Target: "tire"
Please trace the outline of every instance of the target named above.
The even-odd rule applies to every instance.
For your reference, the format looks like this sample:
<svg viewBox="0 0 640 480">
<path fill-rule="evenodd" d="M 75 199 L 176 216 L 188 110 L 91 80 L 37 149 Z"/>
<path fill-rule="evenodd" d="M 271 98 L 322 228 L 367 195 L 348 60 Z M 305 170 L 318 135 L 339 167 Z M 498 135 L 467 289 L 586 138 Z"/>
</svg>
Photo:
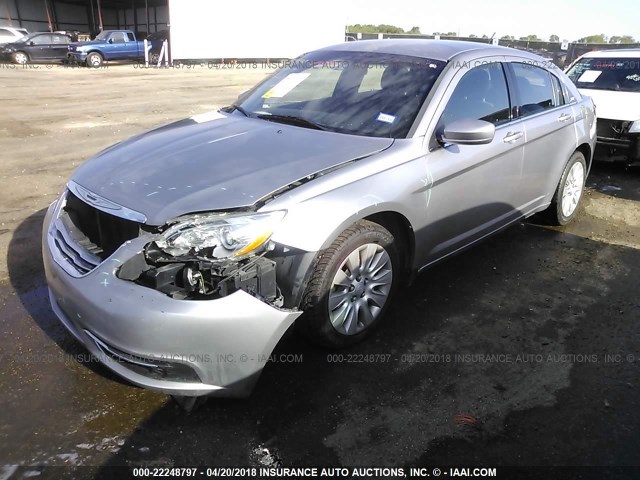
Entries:
<svg viewBox="0 0 640 480">
<path fill-rule="evenodd" d="M 394 237 L 389 231 L 380 225 L 369 221 L 359 221 L 341 233 L 331 246 L 322 252 L 314 267 L 301 302 L 301 308 L 304 313 L 296 324 L 297 329 L 312 342 L 329 348 L 340 348 L 360 342 L 378 325 L 391 301 L 399 280 L 401 262 Z"/>
<path fill-rule="evenodd" d="M 585 158 L 581 152 L 576 151 L 570 158 L 564 170 L 551 203 L 546 212 L 548 223 L 559 226 L 567 225 L 575 219 L 580 210 L 586 178 L 587 170 Z"/>
<path fill-rule="evenodd" d="M 157 65 L 160 59 L 160 57 L 158 53 L 154 53 L 150 55 L 150 59 L 149 60 L 151 65 Z"/>
<path fill-rule="evenodd" d="M 86 65 L 91 68 L 99 68 L 102 64 L 104 60 L 101 54 L 96 52 L 93 52 L 89 53 L 86 59 Z"/>
<path fill-rule="evenodd" d="M 18 52 L 13 53 L 12 58 L 14 62 L 20 65 L 24 65 L 28 63 L 29 63 L 30 59 L 27 53 L 20 51 L 16 51 Z"/>
</svg>

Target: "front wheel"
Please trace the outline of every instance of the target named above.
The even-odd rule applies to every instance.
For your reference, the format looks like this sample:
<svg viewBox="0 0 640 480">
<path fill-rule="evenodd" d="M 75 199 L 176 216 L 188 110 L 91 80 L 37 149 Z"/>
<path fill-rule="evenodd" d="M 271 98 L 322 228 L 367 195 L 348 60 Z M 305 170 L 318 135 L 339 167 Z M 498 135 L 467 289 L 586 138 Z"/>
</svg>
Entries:
<svg viewBox="0 0 640 480">
<path fill-rule="evenodd" d="M 93 52 L 87 56 L 86 61 L 87 66 L 93 68 L 97 68 L 101 66 L 103 62 L 103 58 L 99 53 Z"/>
<path fill-rule="evenodd" d="M 555 193 L 551 204 L 548 209 L 548 218 L 550 222 L 555 225 L 566 225 L 574 220 L 578 213 L 585 185 L 587 169 L 584 155 L 580 152 L 576 151 L 571 157 L 566 165 Z"/>
<path fill-rule="evenodd" d="M 21 65 L 26 65 L 29 61 L 29 56 L 24 52 L 18 51 L 13 54 L 13 61 L 18 64 Z"/>
<path fill-rule="evenodd" d="M 357 343 L 369 334 L 382 318 L 389 304 L 399 279 L 399 255 L 393 235 L 381 225 L 368 221 L 359 221 L 346 230 L 323 252 L 312 274 L 303 298 L 302 309 L 305 313 L 297 323 L 298 329 L 313 342 L 333 348 L 342 347 Z"/>
</svg>

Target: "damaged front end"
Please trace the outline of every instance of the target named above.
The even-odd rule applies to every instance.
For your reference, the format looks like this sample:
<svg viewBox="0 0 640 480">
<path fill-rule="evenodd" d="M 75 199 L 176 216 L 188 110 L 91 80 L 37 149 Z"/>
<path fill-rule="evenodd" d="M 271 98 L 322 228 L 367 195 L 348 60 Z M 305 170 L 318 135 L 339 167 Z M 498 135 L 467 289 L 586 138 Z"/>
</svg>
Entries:
<svg viewBox="0 0 640 480">
<path fill-rule="evenodd" d="M 160 228 L 114 216 L 91 206 L 67 190 L 47 211 L 43 233 L 43 260 L 53 311 L 73 336 L 110 369 L 135 384 L 177 396 L 197 396 L 206 395 L 241 397 L 249 394 L 280 338 L 302 313 L 293 306 L 283 306 L 283 295 L 276 283 L 276 263 L 288 265 L 270 241 L 272 229 L 284 216 L 285 212 L 257 213 L 201 214 L 182 217 Z M 287 288 L 286 278 L 279 279 Z"/>
<path fill-rule="evenodd" d="M 276 307 L 283 306 L 283 298 L 276 282 L 276 262 L 265 256 L 275 246 L 269 240 L 274 228 L 285 217 L 285 211 L 263 213 L 235 214 L 218 213 L 189 215 L 172 221 L 160 232 L 158 237 L 146 245 L 145 249 L 126 261 L 117 272 L 118 277 L 159 291 L 174 299 L 206 300 L 223 297 L 242 290 Z"/>
</svg>

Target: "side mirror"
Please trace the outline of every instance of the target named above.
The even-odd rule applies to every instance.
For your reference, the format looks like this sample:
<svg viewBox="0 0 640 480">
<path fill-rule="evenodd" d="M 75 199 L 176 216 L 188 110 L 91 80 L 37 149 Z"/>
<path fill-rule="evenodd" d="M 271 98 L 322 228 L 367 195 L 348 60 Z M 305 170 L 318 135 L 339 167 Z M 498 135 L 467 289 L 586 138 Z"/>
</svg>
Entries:
<svg viewBox="0 0 640 480">
<path fill-rule="evenodd" d="M 34 46 L 35 44 L 35 42 L 33 41 L 31 41 L 27 44 L 30 46 Z"/>
<path fill-rule="evenodd" d="M 487 144 L 493 141 L 495 134 L 495 125 L 489 122 L 481 120 L 476 120 L 465 119 L 455 121 L 445 126 L 444 131 L 439 141 L 447 144 L 472 145 Z"/>
<path fill-rule="evenodd" d="M 113 38 L 109 38 L 108 41 L 109 44 L 115 43 L 114 42 Z"/>
</svg>

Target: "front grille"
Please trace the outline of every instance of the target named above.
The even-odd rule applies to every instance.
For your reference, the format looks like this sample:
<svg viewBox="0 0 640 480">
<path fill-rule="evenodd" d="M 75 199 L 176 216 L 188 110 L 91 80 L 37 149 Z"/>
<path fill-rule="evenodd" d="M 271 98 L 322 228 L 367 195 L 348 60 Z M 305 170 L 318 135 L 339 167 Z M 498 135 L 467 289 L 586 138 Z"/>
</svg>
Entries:
<svg viewBox="0 0 640 480">
<path fill-rule="evenodd" d="M 99 265 L 101 258 L 95 255 L 88 250 L 83 249 L 79 242 L 74 241 L 69 230 L 65 224 L 65 217 L 61 216 L 55 223 L 54 236 L 54 242 L 59 251 L 65 259 L 78 273 L 82 275 L 89 272 Z"/>
<path fill-rule="evenodd" d="M 622 139 L 627 136 L 630 122 L 617 120 L 598 118 L 597 121 L 597 137 L 600 139 Z"/>
<path fill-rule="evenodd" d="M 105 213 L 84 202 L 69 191 L 67 195 L 65 204 L 54 223 L 52 230 L 53 240 L 59 252 L 73 269 L 80 275 L 90 272 L 124 243 L 138 236 L 140 231 L 140 224 Z"/>
</svg>

